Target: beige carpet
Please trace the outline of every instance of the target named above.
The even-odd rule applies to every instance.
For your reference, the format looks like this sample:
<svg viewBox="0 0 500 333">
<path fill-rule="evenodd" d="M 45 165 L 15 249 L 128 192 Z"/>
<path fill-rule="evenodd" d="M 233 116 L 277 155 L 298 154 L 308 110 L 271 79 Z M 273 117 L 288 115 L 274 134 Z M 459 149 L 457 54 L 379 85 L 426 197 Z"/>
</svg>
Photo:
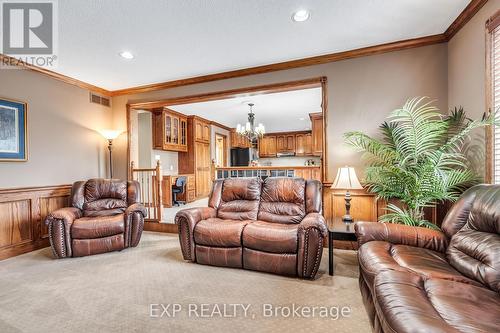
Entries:
<svg viewBox="0 0 500 333">
<path fill-rule="evenodd" d="M 325 251 L 318 280 L 307 281 L 238 269 L 212 267 L 183 262 L 176 235 L 145 232 L 139 247 L 118 252 L 81 258 L 54 260 L 48 248 L 6 260 L 0 262 L 0 332 L 191 332 L 371 332 L 358 288 L 356 260 L 355 252 L 349 251 L 336 251 L 336 276 L 331 278 L 327 273 L 327 251 Z M 274 307 L 283 306 L 350 307 L 350 315 L 334 320 L 335 314 L 332 310 L 330 319 L 320 318 L 317 312 L 314 318 L 286 317 L 287 311 L 279 312 L 279 317 L 264 317 L 263 304 L 270 304 Z M 203 315 L 201 308 L 206 302 L 209 314 L 218 306 L 222 311 L 223 303 L 250 305 L 245 318 L 242 308 L 236 311 L 236 317 L 195 318 L 196 313 Z M 152 303 L 166 306 L 170 303 L 180 304 L 181 310 L 175 317 L 150 318 L 150 307 Z M 232 308 L 227 306 L 226 316 L 233 315 Z M 188 311 L 190 305 L 192 310 L 190 318 Z"/>
</svg>

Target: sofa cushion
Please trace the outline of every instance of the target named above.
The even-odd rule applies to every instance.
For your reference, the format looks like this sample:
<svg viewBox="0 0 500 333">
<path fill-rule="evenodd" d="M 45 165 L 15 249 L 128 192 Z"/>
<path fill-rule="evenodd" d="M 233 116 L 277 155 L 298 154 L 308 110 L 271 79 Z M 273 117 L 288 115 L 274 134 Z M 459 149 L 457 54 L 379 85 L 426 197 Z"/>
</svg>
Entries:
<svg viewBox="0 0 500 333">
<path fill-rule="evenodd" d="M 74 221 L 71 227 L 71 236 L 75 239 L 88 239 L 99 238 L 116 235 L 124 232 L 124 218 L 123 214 L 117 214 L 119 215 L 95 217 L 84 217 L 74 220 Z"/>
<path fill-rule="evenodd" d="M 297 255 L 288 253 L 271 253 L 249 249 L 250 248 L 243 248 L 243 267 L 250 270 L 261 271 L 277 274 L 293 276 L 297 275 Z"/>
<path fill-rule="evenodd" d="M 385 271 L 376 276 L 374 284 L 375 304 L 383 330 L 389 332 L 496 332 L 500 326 L 500 295 L 486 288 L 442 279 L 426 278 L 413 273 L 390 271 Z"/>
<path fill-rule="evenodd" d="M 259 220 L 270 222 L 285 223 L 300 223 L 306 214 L 305 205 L 305 180 L 300 178 L 276 177 L 266 178 L 262 187 L 262 191 L 258 217 Z"/>
<path fill-rule="evenodd" d="M 84 192 L 84 196 L 85 202 L 94 201 L 99 199 L 103 199 L 112 198 L 127 201 L 127 182 L 115 179 L 91 179 L 86 182 Z"/>
<path fill-rule="evenodd" d="M 197 223 L 194 229 L 194 240 L 197 245 L 201 245 L 221 247 L 241 247 L 241 239 L 243 228 L 252 221 L 246 220 L 226 220 L 218 218 L 208 218 L 210 219 L 203 220 Z"/>
<path fill-rule="evenodd" d="M 273 223 L 261 221 L 257 221 L 250 224 L 245 227 L 242 238 L 244 247 L 267 252 L 276 253 L 297 253 L 297 236 L 298 224 L 285 224 Z"/>
<path fill-rule="evenodd" d="M 447 256 L 450 264 L 467 277 L 474 279 L 486 285 L 497 292 L 500 292 L 500 192 L 496 187 L 486 187 L 477 191 L 468 216 L 467 221 L 463 227 L 453 235 L 447 250 Z"/>
<path fill-rule="evenodd" d="M 445 254 L 427 249 L 403 245 L 396 245 L 382 241 L 374 241 L 363 244 L 359 249 L 358 256 L 363 275 L 371 287 L 376 276 L 382 272 L 388 270 L 392 270 L 406 272 L 410 272 L 428 278 L 437 278 L 444 279 L 477 285 L 481 285 L 476 281 L 468 278 L 464 276 L 456 270 L 446 261 Z"/>
<path fill-rule="evenodd" d="M 224 180 L 222 185 L 221 196 L 219 205 L 216 216 L 222 219 L 245 220 L 256 220 L 258 211 L 261 192 L 261 182 L 259 178 L 232 178 Z"/>
</svg>

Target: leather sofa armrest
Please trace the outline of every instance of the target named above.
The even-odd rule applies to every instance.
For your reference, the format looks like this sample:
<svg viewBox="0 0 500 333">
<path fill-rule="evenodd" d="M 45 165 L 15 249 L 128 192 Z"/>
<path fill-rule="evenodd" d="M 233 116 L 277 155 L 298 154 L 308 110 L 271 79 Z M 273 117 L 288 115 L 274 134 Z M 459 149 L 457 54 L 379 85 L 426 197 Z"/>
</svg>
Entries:
<svg viewBox="0 0 500 333">
<path fill-rule="evenodd" d="M 146 217 L 147 213 L 146 209 L 145 208 L 142 204 L 138 203 L 135 203 L 131 205 L 126 208 L 125 213 L 126 216 L 131 214 L 135 212 L 139 213 L 144 217 Z"/>
<path fill-rule="evenodd" d="M 56 258 L 72 257 L 71 240 L 71 226 L 74 220 L 79 218 L 83 215 L 80 209 L 72 207 L 67 207 L 56 210 L 50 213 L 45 220 L 45 223 L 48 227 L 49 239 L 53 253 Z"/>
<path fill-rule="evenodd" d="M 180 243 L 183 256 L 185 260 L 195 261 L 195 245 L 193 235 L 195 226 L 199 221 L 210 218 L 216 217 L 216 209 L 209 207 L 199 207 L 197 208 L 183 209 L 176 214 L 175 218 L 175 222 L 178 226 L 178 230 Z"/>
<path fill-rule="evenodd" d="M 410 226 L 399 224 L 395 224 L 375 222 L 357 222 L 355 225 L 355 231 L 359 246 L 371 241 L 385 241 L 394 244 L 406 245 L 424 248 L 444 253 L 448 245 L 448 240 L 444 233 L 438 230 L 434 230 L 426 228 Z"/>
<path fill-rule="evenodd" d="M 297 273 L 300 278 L 305 278 L 314 279 L 318 270 L 320 264 L 323 251 L 323 241 L 327 234 L 327 229 L 324 217 L 319 213 L 308 213 L 300 223 L 298 227 L 298 260 Z"/>
<path fill-rule="evenodd" d="M 135 203 L 129 206 L 128 206 L 124 213 L 125 229 L 125 248 L 130 247 L 136 247 L 139 243 L 144 227 L 144 219 L 147 215 L 147 211 L 143 205 L 139 203 Z"/>
<path fill-rule="evenodd" d="M 328 232 L 326 225 L 326 222 L 322 214 L 318 213 L 308 213 L 300 223 L 299 225 L 299 229 L 306 229 L 315 228 L 321 233 L 323 237 L 326 237 Z"/>
</svg>

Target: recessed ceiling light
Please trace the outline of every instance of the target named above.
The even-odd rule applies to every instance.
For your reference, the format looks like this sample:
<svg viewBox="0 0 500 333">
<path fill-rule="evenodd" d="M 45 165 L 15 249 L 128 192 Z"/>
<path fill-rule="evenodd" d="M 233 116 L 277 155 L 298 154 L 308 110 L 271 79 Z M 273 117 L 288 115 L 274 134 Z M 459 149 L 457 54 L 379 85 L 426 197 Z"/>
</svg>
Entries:
<svg viewBox="0 0 500 333">
<path fill-rule="evenodd" d="M 302 117 L 298 119 L 301 121 L 304 121 L 306 119 Z"/>
<path fill-rule="evenodd" d="M 124 52 L 120 52 L 119 54 L 122 58 L 129 59 L 133 59 L 134 57 L 134 56 L 131 52 L 127 51 L 122 51 Z"/>
<path fill-rule="evenodd" d="M 303 9 L 295 12 L 292 16 L 292 20 L 296 22 L 302 22 L 308 20 L 310 17 L 310 12 L 307 10 Z"/>
</svg>

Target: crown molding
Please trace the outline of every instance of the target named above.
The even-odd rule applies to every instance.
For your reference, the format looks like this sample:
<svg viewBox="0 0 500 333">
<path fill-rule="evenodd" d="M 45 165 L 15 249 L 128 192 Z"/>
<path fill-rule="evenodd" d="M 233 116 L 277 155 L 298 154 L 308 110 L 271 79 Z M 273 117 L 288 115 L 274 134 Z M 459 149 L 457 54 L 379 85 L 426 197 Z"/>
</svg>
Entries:
<svg viewBox="0 0 500 333">
<path fill-rule="evenodd" d="M 72 85 L 110 97 L 115 96 L 137 94 L 183 86 L 203 83 L 239 77 L 310 66 L 350 59 L 396 51 L 436 44 L 447 42 L 486 4 L 488 0 L 472 0 L 469 4 L 453 22 L 444 33 L 440 34 L 405 40 L 328 54 L 283 62 L 248 68 L 188 78 L 133 87 L 111 91 L 70 77 L 50 70 L 25 63 L 14 59 L 6 55 L 0 54 L 0 62 L 13 61 L 16 65 L 56 79 Z"/>
<path fill-rule="evenodd" d="M 159 83 L 117 90 L 112 91 L 112 96 L 128 95 L 148 92 L 189 85 L 246 76 L 266 73 L 321 64 L 360 57 L 413 48 L 429 45 L 446 42 L 444 34 L 423 37 L 388 43 L 346 51 L 283 62 L 260 66 L 218 73 Z"/>
<path fill-rule="evenodd" d="M 44 68 L 35 66 L 16 59 L 14 58 L 0 53 L 0 64 L 10 64 L 45 75 L 57 80 L 79 87 L 83 89 L 95 92 L 99 94 L 111 97 L 113 92 L 99 87 L 70 77 Z"/>
<path fill-rule="evenodd" d="M 472 0 L 461 13 L 448 28 L 444 33 L 447 40 L 448 41 L 454 37 L 459 30 L 463 28 L 465 25 L 489 0 Z"/>
</svg>

